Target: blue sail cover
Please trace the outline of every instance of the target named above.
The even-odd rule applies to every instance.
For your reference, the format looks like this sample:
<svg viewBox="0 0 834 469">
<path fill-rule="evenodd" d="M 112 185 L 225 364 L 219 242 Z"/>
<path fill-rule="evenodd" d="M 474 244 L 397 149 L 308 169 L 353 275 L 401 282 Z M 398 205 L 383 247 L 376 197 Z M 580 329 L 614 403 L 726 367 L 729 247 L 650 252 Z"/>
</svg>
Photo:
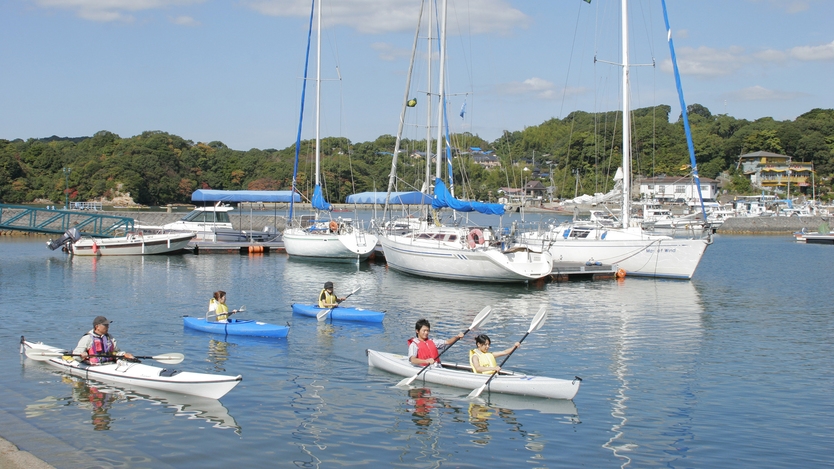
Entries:
<svg viewBox="0 0 834 469">
<path fill-rule="evenodd" d="M 332 206 L 325 200 L 320 185 L 316 185 L 314 191 L 312 199 L 312 205 L 314 209 L 328 211 L 332 210 Z"/>
<path fill-rule="evenodd" d="M 261 202 L 288 203 L 292 201 L 300 202 L 300 195 L 296 193 L 293 198 L 293 191 L 268 191 L 246 190 L 233 191 L 231 190 L 214 190 L 198 189 L 192 193 L 191 200 L 194 202 L 226 202 L 230 203 L 241 202 Z"/>
<path fill-rule="evenodd" d="M 436 209 L 446 208 L 447 207 L 460 212 L 469 212 L 476 211 L 480 213 L 494 215 L 503 215 L 505 211 L 503 204 L 494 204 L 470 201 L 462 201 L 455 198 L 451 195 L 446 186 L 438 177 L 435 181 L 435 197 L 432 203 L 432 207 Z"/>
<path fill-rule="evenodd" d="M 430 205 L 433 200 L 431 196 L 422 193 L 418 191 L 412 191 L 408 192 L 390 192 L 390 204 L 399 205 Z M 364 192 L 362 193 L 352 194 L 347 197 L 346 202 L 350 204 L 384 204 L 388 196 L 388 192 Z"/>
</svg>

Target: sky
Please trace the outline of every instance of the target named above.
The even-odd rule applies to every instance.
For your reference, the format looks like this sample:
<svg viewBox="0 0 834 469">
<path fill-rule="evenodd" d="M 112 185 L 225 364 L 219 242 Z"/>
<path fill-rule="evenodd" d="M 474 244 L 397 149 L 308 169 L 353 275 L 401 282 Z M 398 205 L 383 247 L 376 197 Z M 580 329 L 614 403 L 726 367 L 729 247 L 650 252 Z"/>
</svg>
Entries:
<svg viewBox="0 0 834 469">
<path fill-rule="evenodd" d="M 0 139 L 90 136 L 105 129 L 127 139 L 146 131 L 165 131 L 196 143 L 218 141 L 235 150 L 286 148 L 296 142 L 311 4 L 309 0 L 3 0 L 0 7 Z M 492 142 L 506 131 L 517 131 L 580 110 L 589 112 L 619 109 L 620 66 L 619 0 L 448 0 L 446 57 L 449 128 L 454 132 L 468 131 Z M 706 106 L 711 112 L 751 120 L 766 117 L 789 121 L 814 108 L 834 109 L 834 2 L 825 0 L 667 0 L 668 12 L 686 103 Z M 322 0 L 321 136 L 345 137 L 356 143 L 397 134 L 421 0 Z M 675 121 L 680 114 L 660 0 L 633 0 L 629 8 L 633 107 L 669 104 Z M 417 107 L 406 111 L 405 137 L 424 137 L 428 69 L 426 27 L 419 35 L 412 85 L 407 96 L 419 99 Z M 307 80 L 302 138 L 315 137 L 315 80 Z M 308 75 L 315 78 L 315 31 Z"/>
</svg>

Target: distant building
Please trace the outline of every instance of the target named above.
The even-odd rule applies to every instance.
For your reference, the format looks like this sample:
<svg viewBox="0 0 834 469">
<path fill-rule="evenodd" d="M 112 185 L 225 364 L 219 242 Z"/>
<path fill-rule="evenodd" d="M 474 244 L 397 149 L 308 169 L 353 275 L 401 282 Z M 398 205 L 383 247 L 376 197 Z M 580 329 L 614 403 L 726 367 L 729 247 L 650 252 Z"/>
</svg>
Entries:
<svg viewBox="0 0 834 469">
<path fill-rule="evenodd" d="M 812 162 L 796 162 L 791 156 L 762 151 L 740 155 L 738 165 L 742 170 L 744 175 L 750 178 L 751 184 L 756 187 L 764 189 L 786 189 L 788 184 L 801 188 L 810 187 L 813 181 L 815 171 Z"/>
<path fill-rule="evenodd" d="M 645 178 L 639 180 L 639 192 L 642 199 L 652 199 L 662 202 L 680 202 L 694 200 L 698 200 L 698 191 L 693 179 L 690 177 L 672 177 L 663 176 L 659 177 Z M 714 179 L 699 177 L 701 188 L 701 194 L 704 200 L 710 200 L 716 197 L 718 190 L 718 182 Z"/>
</svg>

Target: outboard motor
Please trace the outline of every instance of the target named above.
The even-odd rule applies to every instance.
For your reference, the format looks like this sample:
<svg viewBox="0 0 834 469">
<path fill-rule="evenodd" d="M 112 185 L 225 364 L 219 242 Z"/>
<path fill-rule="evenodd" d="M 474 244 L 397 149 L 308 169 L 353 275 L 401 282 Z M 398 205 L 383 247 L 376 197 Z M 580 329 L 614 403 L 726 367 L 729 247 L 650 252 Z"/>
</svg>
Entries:
<svg viewBox="0 0 834 469">
<path fill-rule="evenodd" d="M 50 240 L 46 242 L 47 246 L 52 250 L 56 250 L 56 249 L 69 243 L 78 241 L 81 237 L 80 233 L 77 229 L 73 227 L 68 230 L 56 241 Z"/>
</svg>

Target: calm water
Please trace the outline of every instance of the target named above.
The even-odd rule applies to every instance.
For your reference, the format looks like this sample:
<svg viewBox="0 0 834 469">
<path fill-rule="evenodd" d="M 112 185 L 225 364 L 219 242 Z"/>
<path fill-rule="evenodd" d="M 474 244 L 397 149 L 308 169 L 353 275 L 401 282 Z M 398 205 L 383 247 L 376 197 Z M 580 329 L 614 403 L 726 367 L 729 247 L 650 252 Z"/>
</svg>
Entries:
<svg viewBox="0 0 834 469">
<path fill-rule="evenodd" d="M 452 284 L 405 276 L 378 264 L 357 266 L 297 263 L 282 255 L 190 255 L 138 258 L 72 258 L 46 249 L 43 240 L 0 239 L 0 293 L 5 307 L 0 362 L 7 371 L 0 408 L 0 435 L 58 467 L 112 466 L 138 468 L 181 467 L 321 467 L 354 466 L 399 467 L 821 467 L 834 465 L 834 377 L 833 246 L 796 245 L 789 237 L 717 237 L 691 282 L 646 280 L 552 283 L 541 287 Z M 550 312 L 543 329 L 531 334 L 507 365 L 532 374 L 585 379 L 577 398 L 572 402 L 493 397 L 474 404 L 464 398 L 468 391 L 440 387 L 405 389 L 391 387 L 401 378 L 368 368 L 365 348 L 403 352 L 418 317 L 431 319 L 434 337 L 445 338 L 466 329 L 477 312 L 488 304 L 496 311 L 483 329 L 500 349 L 521 338 L 541 304 Z M 243 375 L 244 381 L 220 401 L 127 391 L 110 386 L 74 381 L 18 354 L 19 337 L 70 348 L 99 313 L 115 320 L 111 330 L 124 349 L 143 355 L 172 351 L 187 355 L 177 369 Z M 181 315 L 202 315 L 212 290 L 226 289 L 231 307 L 247 306 L 247 317 L 293 326 L 286 340 L 227 338 L 183 330 Z M 343 294 L 360 285 L 363 290 L 348 301 L 353 305 L 388 311 L 383 325 L 329 324 L 291 315 L 291 302 L 311 302 L 325 280 L 332 280 Z M 464 361 L 471 336 L 444 355 L 451 361 Z"/>
</svg>

